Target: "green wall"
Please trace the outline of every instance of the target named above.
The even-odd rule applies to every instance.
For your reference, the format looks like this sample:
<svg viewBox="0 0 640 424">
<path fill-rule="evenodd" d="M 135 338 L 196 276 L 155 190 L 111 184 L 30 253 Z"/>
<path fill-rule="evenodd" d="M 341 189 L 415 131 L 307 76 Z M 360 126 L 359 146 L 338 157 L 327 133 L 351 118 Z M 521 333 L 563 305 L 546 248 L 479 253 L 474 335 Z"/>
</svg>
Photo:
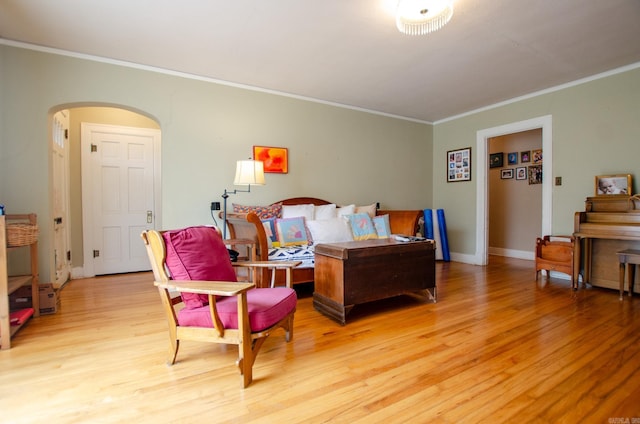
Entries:
<svg viewBox="0 0 640 424">
<path fill-rule="evenodd" d="M 314 196 L 343 204 L 347 203 L 368 204 L 379 201 L 383 208 L 430 208 L 433 188 L 431 164 L 433 141 L 431 125 L 193 79 L 111 64 L 8 46 L 0 44 L 0 91 L 2 98 L 0 109 L 0 203 L 6 203 L 9 212 L 34 212 L 38 214 L 41 229 L 40 246 L 40 273 L 42 282 L 50 281 L 51 257 L 48 136 L 50 116 L 57 110 L 82 106 L 117 106 L 141 113 L 159 123 L 162 134 L 162 228 L 211 223 L 209 205 L 211 201 L 220 201 L 224 188 L 232 188 L 236 160 L 251 157 L 253 145 L 289 147 L 290 169 L 289 174 L 267 174 L 266 185 L 230 198 L 235 203 L 262 204 L 294 196 Z"/>
<path fill-rule="evenodd" d="M 562 176 L 562 186 L 553 186 L 552 201 L 552 228 L 554 234 L 572 234 L 574 226 L 573 221 L 575 211 L 583 211 L 585 198 L 594 195 L 594 179 L 596 175 L 631 173 L 635 178 L 634 192 L 638 192 L 640 173 L 640 142 L 640 69 L 636 66 L 620 73 L 613 73 L 609 76 L 444 122 L 436 123 L 434 127 L 433 200 L 434 207 L 446 209 L 450 249 L 458 254 L 474 255 L 476 246 L 476 181 L 446 184 L 445 161 L 447 150 L 476 145 L 476 133 L 481 130 L 548 115 L 552 115 L 553 164 L 552 175 L 544 178 Z M 487 165 L 478 163 L 476 153 L 473 162 L 474 167 Z"/>
<path fill-rule="evenodd" d="M 6 203 L 9 212 L 38 212 L 42 231 L 40 247 L 41 280 L 46 283 L 50 265 L 49 173 L 48 124 L 51 113 L 63 108 L 83 106 L 117 106 L 141 113 L 158 123 L 162 132 L 163 228 L 210 223 L 209 202 L 219 200 L 224 188 L 232 188 L 235 160 L 251 157 L 252 145 L 282 146 L 290 149 L 290 174 L 267 174 L 267 185 L 229 198 L 235 203 L 262 204 L 293 196 L 316 196 L 343 204 L 380 202 L 384 208 L 442 208 L 446 210 L 450 249 L 455 260 L 476 254 L 476 174 L 478 167 L 476 143 L 477 131 L 548 115 L 552 116 L 553 160 L 552 177 L 563 176 L 563 185 L 552 187 L 552 225 L 554 234 L 573 232 L 573 212 L 584 209 L 584 199 L 594 193 L 594 175 L 626 173 L 639 177 L 637 159 L 640 155 L 640 69 L 635 66 L 590 81 L 430 125 L 318 103 L 145 70 L 2 45 L 0 51 L 0 203 Z M 446 151 L 472 146 L 473 174 L 472 182 L 446 183 Z"/>
</svg>

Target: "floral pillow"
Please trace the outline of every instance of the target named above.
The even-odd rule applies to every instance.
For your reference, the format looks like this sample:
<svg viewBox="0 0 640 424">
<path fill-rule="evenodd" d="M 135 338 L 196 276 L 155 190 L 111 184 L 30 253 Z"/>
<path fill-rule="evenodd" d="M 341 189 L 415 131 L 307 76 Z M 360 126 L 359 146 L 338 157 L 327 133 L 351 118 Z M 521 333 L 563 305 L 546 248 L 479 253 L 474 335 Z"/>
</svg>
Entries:
<svg viewBox="0 0 640 424">
<path fill-rule="evenodd" d="M 387 238 L 391 236 L 390 223 L 388 214 L 376 216 L 372 219 L 378 238 Z"/>
<path fill-rule="evenodd" d="M 274 218 L 278 218 L 282 216 L 282 203 L 276 203 L 266 206 L 249 206 L 241 205 L 233 203 L 233 212 L 238 213 L 245 213 L 254 212 L 262 220 Z"/>
<path fill-rule="evenodd" d="M 307 230 L 305 224 L 305 218 L 300 216 L 301 217 L 285 218 L 276 219 L 276 228 L 280 245 L 281 246 L 301 245 L 310 243 L 307 234 Z"/>
<path fill-rule="evenodd" d="M 278 247 L 280 246 L 277 234 L 276 227 L 276 219 L 266 219 L 261 221 L 264 227 L 267 238 L 268 246 L 269 248 Z"/>
<path fill-rule="evenodd" d="M 360 240 L 377 239 L 378 237 L 374 226 L 371 218 L 368 213 L 359 213 L 348 215 L 349 222 L 351 226 L 351 230 L 353 235 L 353 240 Z"/>
</svg>

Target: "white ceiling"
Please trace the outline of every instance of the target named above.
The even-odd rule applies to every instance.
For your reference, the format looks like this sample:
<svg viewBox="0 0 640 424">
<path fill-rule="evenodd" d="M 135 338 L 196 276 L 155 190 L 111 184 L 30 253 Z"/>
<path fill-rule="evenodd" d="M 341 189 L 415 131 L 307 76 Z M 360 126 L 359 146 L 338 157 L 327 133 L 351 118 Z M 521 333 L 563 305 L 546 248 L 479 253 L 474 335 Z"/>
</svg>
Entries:
<svg viewBox="0 0 640 424">
<path fill-rule="evenodd" d="M 454 0 L 455 10 L 451 22 L 440 31 L 424 36 L 407 36 L 396 31 L 393 13 L 396 0 L 108 0 L 0 0 L 0 43 L 21 45 L 25 43 L 185 73 L 226 82 L 428 122 L 434 122 L 507 100 L 640 62 L 640 0 Z"/>
</svg>

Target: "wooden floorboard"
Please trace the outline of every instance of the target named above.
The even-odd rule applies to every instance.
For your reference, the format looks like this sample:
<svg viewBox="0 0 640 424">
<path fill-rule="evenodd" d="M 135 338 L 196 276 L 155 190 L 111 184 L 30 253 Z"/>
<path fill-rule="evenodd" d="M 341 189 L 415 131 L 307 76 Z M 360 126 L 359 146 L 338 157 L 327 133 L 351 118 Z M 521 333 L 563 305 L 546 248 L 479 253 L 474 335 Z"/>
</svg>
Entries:
<svg viewBox="0 0 640 424">
<path fill-rule="evenodd" d="M 488 267 L 437 262 L 437 304 L 410 295 L 354 307 L 344 327 L 313 310 L 310 285 L 298 287 L 299 297 L 293 342 L 286 344 L 282 330 L 273 334 L 264 345 L 254 367 L 254 383 L 244 390 L 235 363 L 237 348 L 204 343 L 183 342 L 175 366 L 167 367 L 168 339 L 161 303 L 149 272 L 73 280 L 61 291 L 61 307 L 57 314 L 37 317 L 15 335 L 10 350 L 0 351 L 0 423 L 117 423 L 124 422 L 309 423 L 333 422 L 342 423 L 482 423 L 609 423 L 618 418 L 640 423 L 640 296 L 619 301 L 617 291 L 590 287 L 572 291 L 570 281 L 556 278 L 536 282 L 533 262 L 492 256 Z"/>
</svg>

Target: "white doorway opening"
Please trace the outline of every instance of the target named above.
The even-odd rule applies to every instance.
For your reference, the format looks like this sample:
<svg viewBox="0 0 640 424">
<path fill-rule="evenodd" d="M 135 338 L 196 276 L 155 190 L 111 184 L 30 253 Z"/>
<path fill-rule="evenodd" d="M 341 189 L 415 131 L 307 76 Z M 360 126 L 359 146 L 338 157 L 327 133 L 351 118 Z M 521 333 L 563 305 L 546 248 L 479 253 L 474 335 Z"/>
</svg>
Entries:
<svg viewBox="0 0 640 424">
<path fill-rule="evenodd" d="M 552 120 L 551 114 L 540 117 L 477 131 L 477 158 L 478 162 L 476 194 L 476 251 L 474 263 L 480 265 L 488 265 L 488 180 L 487 176 L 488 162 L 488 142 L 490 138 L 540 128 L 542 129 L 542 146 L 544 158 L 542 165 L 543 182 L 542 193 L 542 223 L 541 234 L 551 234 L 552 223 Z"/>
</svg>

